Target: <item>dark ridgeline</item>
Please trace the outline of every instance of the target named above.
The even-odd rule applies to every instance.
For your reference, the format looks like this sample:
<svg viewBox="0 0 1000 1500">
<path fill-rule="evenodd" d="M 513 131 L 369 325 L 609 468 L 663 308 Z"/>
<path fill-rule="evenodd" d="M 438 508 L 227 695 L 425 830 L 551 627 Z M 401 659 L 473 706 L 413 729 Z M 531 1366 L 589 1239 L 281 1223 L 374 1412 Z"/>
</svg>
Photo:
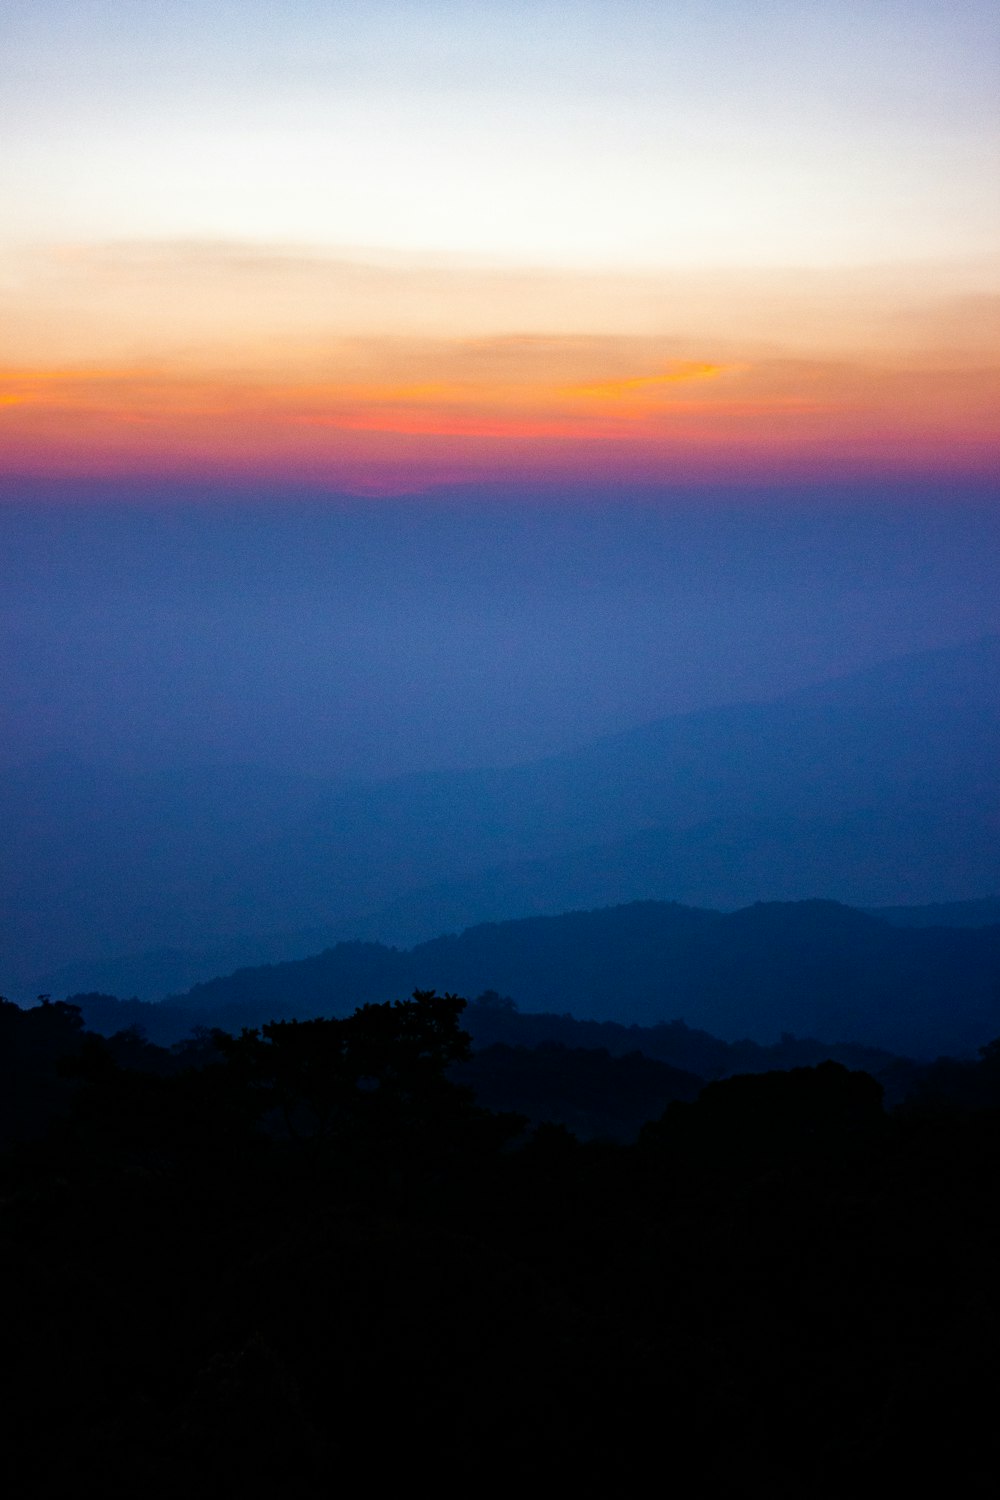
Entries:
<svg viewBox="0 0 1000 1500">
<path fill-rule="evenodd" d="M 524 1482 L 635 1490 L 659 1479 L 711 1495 L 753 1488 L 796 1497 L 960 1482 L 964 1493 L 985 1493 L 994 1480 L 999 1227 L 1000 1079 L 995 1045 L 967 1070 L 964 1101 L 933 1083 L 888 1115 L 875 1080 L 835 1063 L 712 1082 L 695 1103 L 676 1100 L 629 1145 L 579 1140 L 560 1125 L 527 1130 L 516 1114 L 490 1112 L 457 1080 L 470 1065 L 463 1000 L 420 992 L 407 1002 L 366 1007 L 342 1019 L 276 1023 L 235 1036 L 203 1033 L 167 1051 L 130 1032 L 106 1041 L 84 1032 L 71 1006 L 0 1007 L 5 1058 L 16 1059 L 22 1092 L 5 1113 L 0 1175 L 5 1313 L 5 1462 L 32 1476 L 32 1493 L 324 1495 L 357 1477 L 451 1492 Z M 477 1009 L 509 1020 L 509 1007 L 494 994 Z M 521 1076 L 530 1093 L 547 1064 Z"/>
<path fill-rule="evenodd" d="M 674 716 L 552 756 L 511 767 L 416 774 L 357 784 L 245 767 L 139 773 L 87 767 L 60 757 L 0 773 L 0 848 L 5 874 L 5 984 L 62 993 L 97 988 L 158 998 L 234 967 L 304 956 L 341 939 L 371 939 L 409 946 L 474 924 L 655 898 L 730 910 L 756 901 L 825 897 L 864 906 L 961 900 L 1000 890 L 1000 823 L 995 790 L 1000 753 L 1000 637 L 914 655 L 777 699 Z M 112 960 L 137 955 L 118 980 L 107 972 Z"/>
<path fill-rule="evenodd" d="M 339 1004 L 383 1001 L 393 995 L 430 987 L 474 995 L 496 989 L 514 997 L 523 1014 L 505 1026 L 492 1017 L 493 1039 L 516 1044 L 526 1040 L 532 1012 L 575 1017 L 574 1028 L 546 1021 L 544 1036 L 571 1046 L 605 1046 L 618 1053 L 636 1048 L 676 1066 L 711 1074 L 767 1064 L 752 1047 L 773 1046 L 780 1037 L 816 1038 L 847 1061 L 873 1062 L 843 1053 L 850 1046 L 928 1058 L 944 1053 L 972 1053 L 1000 1031 L 1000 924 L 981 928 L 896 926 L 874 915 L 829 902 L 766 903 L 728 914 L 654 902 L 484 925 L 403 950 L 377 944 L 343 943 L 307 959 L 237 971 L 160 1004 L 121 1003 L 98 994 L 74 996 L 92 1026 L 106 1032 L 139 1023 L 155 1041 L 174 1041 L 199 1024 L 237 1028 L 284 1016 L 328 1014 Z M 663 1024 L 678 1016 L 692 1028 L 739 1045 L 732 1066 L 700 1056 L 681 1028 Z M 601 1034 L 579 1032 L 580 1023 L 606 1023 Z M 644 1040 L 629 1039 L 632 1025 L 642 1027 Z M 815 1054 L 787 1060 L 817 1061 Z"/>
</svg>

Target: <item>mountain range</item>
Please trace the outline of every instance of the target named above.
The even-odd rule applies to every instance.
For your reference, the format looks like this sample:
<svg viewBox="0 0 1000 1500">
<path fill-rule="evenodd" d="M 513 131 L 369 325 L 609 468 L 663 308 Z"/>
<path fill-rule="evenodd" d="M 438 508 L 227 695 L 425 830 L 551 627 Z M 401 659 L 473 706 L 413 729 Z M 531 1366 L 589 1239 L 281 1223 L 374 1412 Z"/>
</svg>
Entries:
<svg viewBox="0 0 1000 1500">
<path fill-rule="evenodd" d="M 288 959 L 349 938 L 409 945 L 481 922 L 653 899 L 730 909 L 756 902 L 824 898 L 863 907 L 968 902 L 1000 889 L 1000 637 L 912 655 L 775 699 L 671 717 L 513 768 L 408 775 L 377 783 L 335 782 L 244 767 L 130 775 L 54 756 L 0 776 L 0 854 L 5 869 L 3 983 L 11 989 L 121 988 L 107 979 L 131 966 L 136 994 L 159 995 L 241 963 Z"/>
<path fill-rule="evenodd" d="M 138 1023 L 157 1040 L 175 1040 L 200 1025 L 235 1030 L 273 1020 L 349 1014 L 360 1004 L 404 998 L 418 988 L 475 997 L 491 991 L 510 996 L 523 1011 L 626 1026 L 669 1027 L 672 1022 L 708 1032 L 730 1044 L 744 1039 L 770 1046 L 785 1036 L 815 1038 L 832 1045 L 849 1043 L 918 1058 L 971 1053 L 1000 1036 L 1000 924 L 981 928 L 903 927 L 834 902 L 761 903 L 729 914 L 654 901 L 483 925 L 404 949 L 371 943 L 346 942 L 303 960 L 244 969 L 202 984 L 162 1004 L 121 1006 L 100 996 L 75 996 L 90 1024 L 105 1030 Z"/>
</svg>

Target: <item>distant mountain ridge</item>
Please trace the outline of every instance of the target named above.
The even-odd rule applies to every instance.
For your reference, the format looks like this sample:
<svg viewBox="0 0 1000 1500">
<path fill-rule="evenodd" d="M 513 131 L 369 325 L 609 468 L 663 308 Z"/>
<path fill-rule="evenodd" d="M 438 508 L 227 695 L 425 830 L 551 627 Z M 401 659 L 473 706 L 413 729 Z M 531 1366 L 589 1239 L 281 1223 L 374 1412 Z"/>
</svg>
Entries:
<svg viewBox="0 0 1000 1500">
<path fill-rule="evenodd" d="M 997 823 L 977 808 L 875 811 L 864 809 L 825 819 L 793 817 L 782 819 L 728 818 L 683 829 L 656 826 L 623 839 L 540 860 L 521 861 L 410 893 L 352 926 L 358 938 L 408 944 L 422 940 L 428 931 L 459 930 L 476 923 L 640 900 L 671 900 L 682 890 L 686 904 L 730 911 L 755 900 L 795 901 L 820 888 L 827 898 L 881 912 L 877 901 L 890 883 L 898 896 L 918 904 L 928 892 L 989 887 L 998 877 Z M 905 910 L 959 910 L 976 902 L 953 902 L 946 907 L 896 906 L 899 925 L 930 925 L 903 917 Z M 986 925 L 989 919 L 953 922 L 942 916 L 941 925 Z"/>
<path fill-rule="evenodd" d="M 977 928 L 1000 923 L 1000 895 L 967 901 L 940 903 L 912 906 L 876 908 L 871 913 L 899 926 L 908 927 L 924 927 L 933 926 Z"/>
<path fill-rule="evenodd" d="M 344 940 L 337 935 L 316 930 L 236 939 L 222 948 L 190 951 L 167 949 L 94 963 L 68 966 L 52 975 L 45 984 L 46 991 L 58 996 L 85 991 L 132 997 L 145 1002 L 156 1002 L 240 969 L 285 963 L 315 954 Z M 931 926 L 979 928 L 1000 923 L 1000 898 L 984 898 L 979 900 L 913 907 L 871 908 L 868 914 L 901 927 L 926 927 Z M 448 918 L 440 922 L 442 931 L 462 925 Z M 655 880 L 647 885 L 656 900 Z M 439 892 L 442 908 L 446 905 Z"/>
<path fill-rule="evenodd" d="M 253 770 L 139 778 L 44 767 L 0 777 L 0 855 L 5 871 L 4 983 L 30 986 L 64 965 L 100 962 L 131 951 L 221 949 L 295 932 L 411 943 L 473 923 L 654 897 L 720 907 L 817 896 L 870 907 L 969 900 L 1000 886 L 1000 638 L 914 655 L 765 702 L 670 717 L 566 753 L 508 769 L 414 775 L 365 786 L 286 777 Z"/>
<path fill-rule="evenodd" d="M 475 881 L 484 870 L 508 870 L 519 862 L 557 860 L 661 829 L 674 839 L 697 830 L 733 826 L 729 843 L 755 839 L 755 829 L 772 830 L 776 847 L 797 827 L 837 830 L 843 820 L 867 815 L 916 828 L 931 850 L 919 883 L 900 869 L 898 839 L 878 858 L 878 836 L 862 835 L 872 872 L 863 890 L 829 889 L 823 856 L 812 861 L 810 888 L 775 889 L 784 877 L 780 853 L 716 902 L 735 906 L 758 899 L 835 895 L 869 905 L 972 898 L 1000 883 L 1000 636 L 965 647 L 919 654 L 761 704 L 738 705 L 665 719 L 569 753 L 506 770 L 404 778 L 378 787 L 348 789 L 313 809 L 298 829 L 257 851 L 271 877 L 266 894 L 246 863 L 229 875 L 230 899 L 242 909 L 266 900 L 272 926 L 316 924 L 332 915 L 367 917 L 412 892 L 445 883 Z M 953 855 L 937 888 L 932 876 L 956 819 L 978 828 L 982 852 L 967 875 Z M 680 869 L 671 888 L 654 894 L 684 901 L 708 901 L 697 870 Z M 655 893 L 594 890 L 592 900 L 604 902 Z M 550 911 L 574 903 L 560 893 Z"/>
<path fill-rule="evenodd" d="M 184 1031 L 197 1024 L 235 1028 L 276 1018 L 348 1013 L 358 1004 L 399 998 L 421 988 L 474 996 L 490 990 L 510 995 L 525 1012 L 567 1013 L 578 1019 L 658 1026 L 676 1019 L 730 1042 L 743 1038 L 769 1045 L 786 1033 L 920 1057 L 972 1052 L 1000 1035 L 1000 927 L 908 929 L 830 901 L 758 904 L 729 914 L 653 902 L 484 925 L 402 950 L 369 943 L 344 943 L 308 959 L 240 971 L 195 987 L 163 1008 Z M 156 1018 L 156 1006 L 137 1012 Z"/>
</svg>

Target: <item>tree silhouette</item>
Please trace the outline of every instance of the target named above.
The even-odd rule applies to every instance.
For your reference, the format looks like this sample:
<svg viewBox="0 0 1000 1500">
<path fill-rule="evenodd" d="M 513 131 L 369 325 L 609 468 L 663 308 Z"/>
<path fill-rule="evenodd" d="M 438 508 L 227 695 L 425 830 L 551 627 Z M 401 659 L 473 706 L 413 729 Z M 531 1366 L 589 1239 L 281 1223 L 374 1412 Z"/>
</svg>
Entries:
<svg viewBox="0 0 1000 1500">
<path fill-rule="evenodd" d="M 433 991 L 415 991 L 410 1000 L 364 1005 L 349 1017 L 272 1022 L 259 1029 L 244 1029 L 238 1038 L 217 1031 L 212 1036 L 232 1075 L 255 1098 L 261 1117 L 279 1118 L 290 1139 L 341 1137 L 390 1122 L 414 1124 L 444 1109 L 466 1103 L 466 1093 L 447 1081 L 447 1068 L 469 1057 L 470 1039 L 457 1022 L 467 1002 L 454 994 L 439 996 Z"/>
</svg>

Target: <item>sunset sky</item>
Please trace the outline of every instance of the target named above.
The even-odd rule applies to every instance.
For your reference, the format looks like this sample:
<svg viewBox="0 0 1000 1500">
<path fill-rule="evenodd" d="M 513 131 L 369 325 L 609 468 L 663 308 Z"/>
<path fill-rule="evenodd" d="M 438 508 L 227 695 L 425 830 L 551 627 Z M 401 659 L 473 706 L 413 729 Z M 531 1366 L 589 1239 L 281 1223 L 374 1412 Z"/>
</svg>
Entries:
<svg viewBox="0 0 1000 1500">
<path fill-rule="evenodd" d="M 558 0 L 441 0 L 169 0 L 5 0 L 1 49 L 0 454 L 7 475 L 305 481 L 355 493 L 410 493 L 444 483 L 691 483 L 925 475 L 975 479 L 995 471 L 1000 379 L 1000 14 L 991 0 Z"/>
</svg>

